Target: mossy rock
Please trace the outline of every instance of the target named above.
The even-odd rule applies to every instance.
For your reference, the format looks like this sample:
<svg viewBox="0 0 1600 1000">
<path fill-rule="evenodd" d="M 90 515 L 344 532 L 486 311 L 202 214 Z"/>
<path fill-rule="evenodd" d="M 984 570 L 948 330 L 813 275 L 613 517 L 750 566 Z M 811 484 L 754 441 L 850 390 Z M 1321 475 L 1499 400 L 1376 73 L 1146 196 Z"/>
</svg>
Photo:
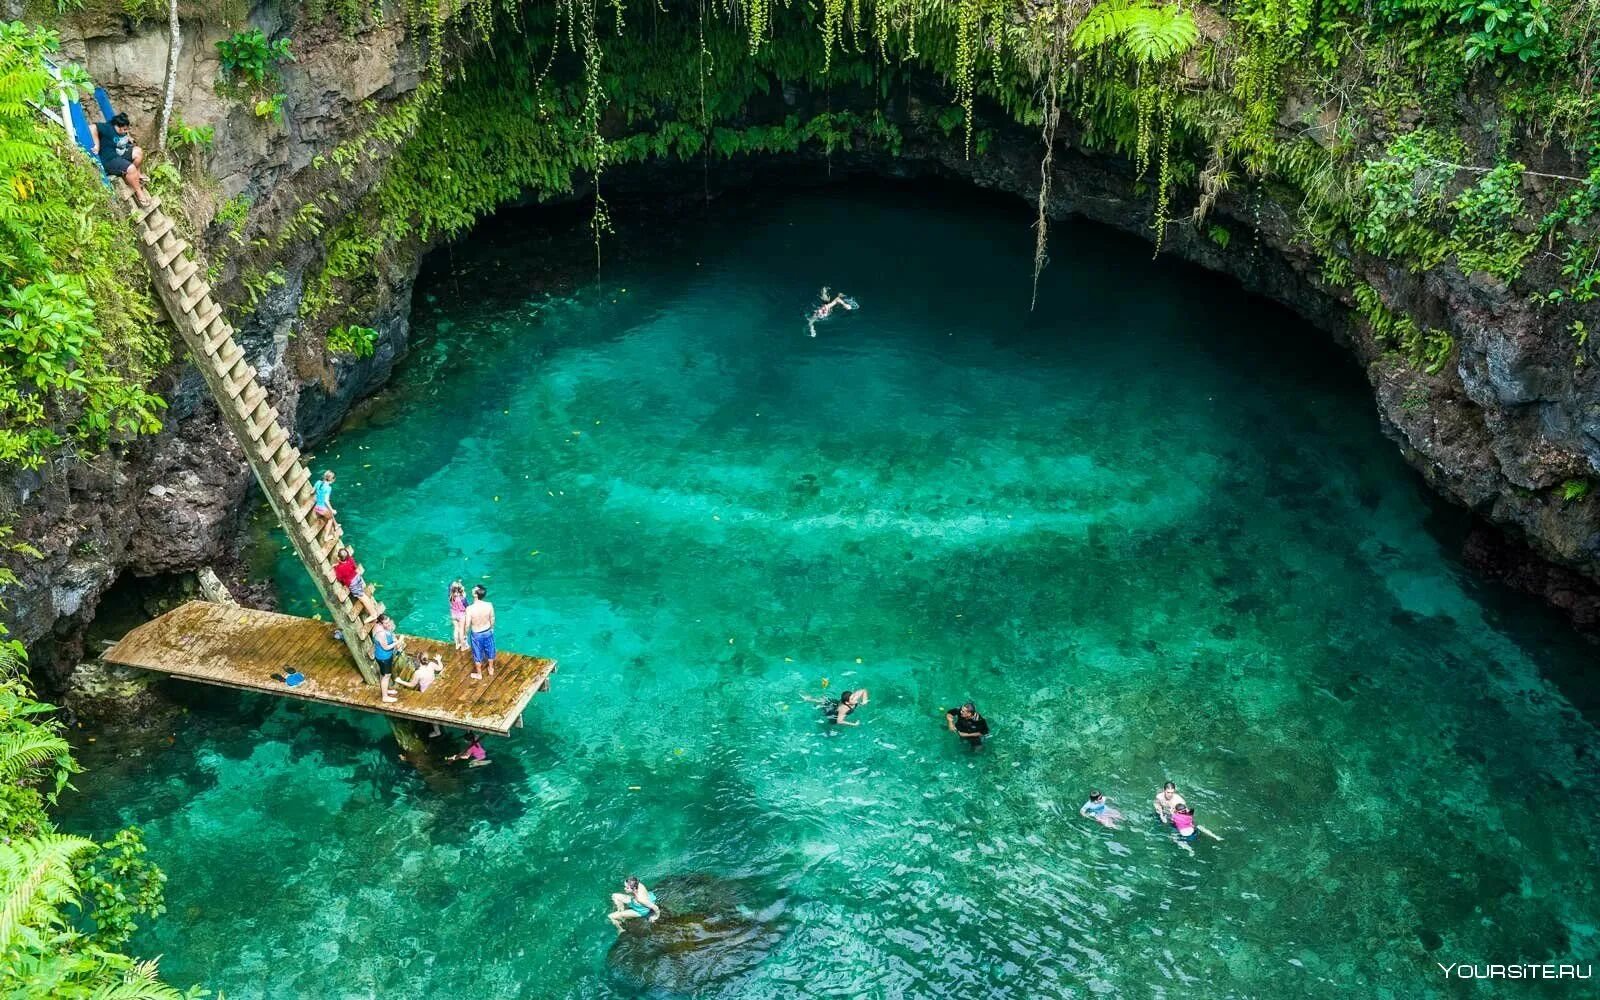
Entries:
<svg viewBox="0 0 1600 1000">
<path fill-rule="evenodd" d="M 649 884 L 663 912 L 656 922 L 628 920 L 606 956 L 614 973 L 636 987 L 693 996 L 748 976 L 772 951 L 783 936 L 778 922 L 749 908 L 740 884 L 706 874 L 669 877 Z"/>
</svg>

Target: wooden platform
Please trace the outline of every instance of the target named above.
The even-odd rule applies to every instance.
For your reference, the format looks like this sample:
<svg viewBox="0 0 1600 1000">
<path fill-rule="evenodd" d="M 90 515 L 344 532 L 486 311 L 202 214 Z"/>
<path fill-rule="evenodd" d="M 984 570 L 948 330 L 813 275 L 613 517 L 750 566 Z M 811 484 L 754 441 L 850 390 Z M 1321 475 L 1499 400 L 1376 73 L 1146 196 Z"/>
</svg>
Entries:
<svg viewBox="0 0 1600 1000">
<path fill-rule="evenodd" d="M 194 600 L 131 631 L 102 656 L 107 662 L 164 673 L 176 678 L 372 712 L 417 721 L 507 736 L 534 694 L 546 687 L 556 661 L 499 651 L 494 679 L 471 680 L 472 657 L 444 642 L 405 635 L 405 648 L 413 655 L 438 653 L 444 660 L 444 671 L 425 694 L 401 687 L 397 703 L 382 703 L 379 687 L 362 682 L 344 643 L 333 637 L 334 626 L 328 622 Z M 308 682 L 292 688 L 272 676 L 299 670 Z"/>
</svg>

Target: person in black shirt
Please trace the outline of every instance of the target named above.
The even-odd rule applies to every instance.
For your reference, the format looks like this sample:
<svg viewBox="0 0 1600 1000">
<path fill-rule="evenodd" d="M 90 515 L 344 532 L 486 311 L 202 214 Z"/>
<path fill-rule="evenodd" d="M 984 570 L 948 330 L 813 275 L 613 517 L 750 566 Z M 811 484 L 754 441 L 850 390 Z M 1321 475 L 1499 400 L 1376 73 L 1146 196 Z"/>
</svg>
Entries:
<svg viewBox="0 0 1600 1000">
<path fill-rule="evenodd" d="M 148 203 L 148 196 L 144 193 L 143 179 L 140 169 L 144 153 L 134 142 L 130 128 L 130 121 L 126 113 L 118 113 L 108 122 L 97 123 L 93 129 L 93 149 L 107 175 L 121 176 L 134 192 L 137 203 L 142 206 Z"/>
<path fill-rule="evenodd" d="M 973 702 L 967 702 L 959 708 L 947 710 L 945 714 L 948 728 L 973 746 L 981 745 L 983 738 L 989 734 L 989 727 L 987 721 L 977 710 Z"/>
</svg>

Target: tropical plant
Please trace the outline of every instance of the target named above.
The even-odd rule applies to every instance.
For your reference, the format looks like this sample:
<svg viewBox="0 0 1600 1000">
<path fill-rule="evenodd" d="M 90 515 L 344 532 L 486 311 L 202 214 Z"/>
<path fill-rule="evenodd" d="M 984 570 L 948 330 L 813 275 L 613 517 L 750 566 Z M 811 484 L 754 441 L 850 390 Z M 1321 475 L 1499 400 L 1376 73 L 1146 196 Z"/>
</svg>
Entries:
<svg viewBox="0 0 1600 1000">
<path fill-rule="evenodd" d="M 275 77 L 279 64 L 293 60 L 290 38 L 269 40 L 260 28 L 237 31 L 231 36 L 216 43 L 224 75 L 231 81 L 245 83 L 255 88 L 265 87 L 269 80 Z"/>
<path fill-rule="evenodd" d="M 375 351 L 378 332 L 375 328 L 351 324 L 334 327 L 328 334 L 327 345 L 329 351 L 338 354 L 344 354 L 357 358 L 371 357 Z"/>
</svg>

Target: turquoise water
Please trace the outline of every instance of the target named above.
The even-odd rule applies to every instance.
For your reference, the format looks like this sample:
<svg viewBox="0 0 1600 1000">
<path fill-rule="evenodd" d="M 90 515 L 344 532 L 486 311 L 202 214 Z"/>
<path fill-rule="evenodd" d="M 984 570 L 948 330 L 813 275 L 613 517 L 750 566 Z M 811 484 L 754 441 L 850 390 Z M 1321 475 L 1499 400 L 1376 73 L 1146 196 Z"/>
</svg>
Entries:
<svg viewBox="0 0 1600 1000">
<path fill-rule="evenodd" d="M 1307 324 L 1101 229 L 1058 226 L 1037 314 L 1027 314 L 1029 234 L 1025 209 L 958 191 L 870 191 L 740 199 L 627 236 L 598 293 L 550 296 L 536 214 L 473 236 L 418 293 L 418 346 L 385 396 L 318 456 L 341 474 L 335 502 L 404 631 L 448 636 L 443 586 L 457 575 L 490 587 L 503 647 L 559 657 L 562 669 L 514 739 L 491 743 L 494 766 L 465 773 L 403 766 L 380 720 L 226 693 L 180 692 L 190 707 L 171 744 L 96 743 L 67 820 L 81 830 L 138 822 L 169 877 L 169 913 L 137 942 L 178 983 L 203 982 L 231 997 L 624 997 L 677 990 L 710 997 L 1456 996 L 1433 962 L 1595 961 L 1599 914 L 1590 823 L 1598 741 L 1578 673 L 1593 654 L 1545 610 L 1478 583 L 1453 558 L 1459 517 L 1434 505 L 1380 434 L 1360 375 Z M 629 871 L 653 885 L 707 875 L 684 908 L 716 908 L 714 948 L 638 966 L 659 941 L 629 935 L 615 955 L 606 897 Z M 1146 815 L 1153 791 L 1171 777 L 1221 840 L 1180 846 Z M 957 746 L 939 711 L 972 696 L 996 729 L 981 751 Z M 859 728 L 831 731 L 802 699 L 869 686 Z M 802 313 L 825 281 L 864 306 L 805 335 Z M 1075 815 L 1092 786 L 1131 815 L 1115 832 Z M 280 558 L 286 606 L 311 611 L 309 585 Z"/>
</svg>

